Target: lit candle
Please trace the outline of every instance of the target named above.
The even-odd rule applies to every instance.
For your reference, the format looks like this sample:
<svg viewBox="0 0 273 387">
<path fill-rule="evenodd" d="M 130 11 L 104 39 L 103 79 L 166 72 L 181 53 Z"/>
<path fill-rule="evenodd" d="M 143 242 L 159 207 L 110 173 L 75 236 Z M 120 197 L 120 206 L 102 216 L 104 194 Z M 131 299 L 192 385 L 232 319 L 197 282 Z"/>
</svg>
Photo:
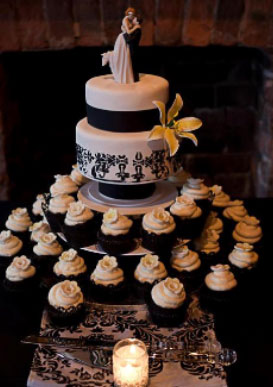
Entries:
<svg viewBox="0 0 273 387">
<path fill-rule="evenodd" d="M 148 356 L 145 344 L 141 341 L 136 339 L 125 339 L 120 341 L 115 345 L 113 353 L 113 368 L 114 380 L 115 386 L 120 387 L 146 387 L 148 384 Z"/>
</svg>

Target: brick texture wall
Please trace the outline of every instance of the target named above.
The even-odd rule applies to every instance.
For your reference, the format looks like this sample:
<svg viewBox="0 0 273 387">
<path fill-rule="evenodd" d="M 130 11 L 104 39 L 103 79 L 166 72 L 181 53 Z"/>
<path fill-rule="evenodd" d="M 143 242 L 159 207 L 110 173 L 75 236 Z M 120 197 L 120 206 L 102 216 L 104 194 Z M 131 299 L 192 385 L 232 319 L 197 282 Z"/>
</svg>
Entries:
<svg viewBox="0 0 273 387">
<path fill-rule="evenodd" d="M 184 114 L 196 114 L 203 119 L 204 125 L 198 150 L 184 146 L 184 166 L 194 174 L 204 176 L 209 183 L 218 183 L 228 187 L 233 195 L 244 197 L 256 195 L 261 196 L 273 196 L 273 77 L 269 61 L 257 58 L 261 49 L 271 60 L 273 49 L 273 25 L 272 20 L 273 0 L 237 0 L 231 4 L 230 0 L 140 0 L 136 1 L 120 0 L 1 0 L 0 5 L 0 199 L 11 197 L 15 199 L 20 195 L 28 199 L 27 189 L 43 189 L 52 173 L 67 171 L 64 166 L 74 161 L 68 141 L 61 157 L 58 147 L 52 149 L 55 162 L 44 164 L 44 175 L 38 166 L 31 172 L 37 174 L 36 185 L 31 186 L 33 179 L 28 182 L 30 186 L 22 193 L 17 187 L 24 187 L 26 177 L 21 170 L 26 174 L 30 160 L 27 154 L 35 154 L 35 162 L 42 165 L 47 156 L 47 149 L 41 144 L 38 152 L 33 142 L 36 135 L 35 127 L 27 113 L 32 99 L 22 104 L 22 93 L 20 80 L 13 81 L 16 74 L 23 78 L 28 75 L 29 82 L 38 82 L 34 76 L 35 70 L 22 69 L 20 60 L 35 53 L 45 58 L 46 53 L 63 51 L 64 58 L 71 60 L 68 50 L 75 49 L 79 61 L 88 60 L 85 71 L 77 68 L 76 62 L 72 65 L 57 56 L 60 66 L 44 59 L 47 66 L 37 62 L 45 72 L 57 72 L 54 76 L 62 80 L 63 72 L 60 64 L 67 66 L 67 72 L 73 73 L 73 82 L 83 86 L 85 80 L 101 71 L 98 57 L 102 47 L 112 45 L 119 31 L 123 10 L 128 6 L 135 6 L 143 18 L 142 59 L 142 71 L 160 74 L 168 79 L 173 87 L 172 93 L 180 91 L 186 103 Z M 52 123 L 45 119 L 42 126 L 57 144 L 67 132 L 60 119 Z M 256 47 L 255 55 L 246 56 L 247 67 L 242 57 L 231 50 L 235 62 L 231 63 L 223 48 L 235 46 Z M 64 126 L 79 119 L 83 109 L 77 104 L 84 92 L 82 88 L 77 97 L 69 102 L 74 113 L 69 115 Z M 211 61 L 207 50 L 212 45 L 219 45 L 218 58 L 214 56 Z M 65 90 L 52 83 L 50 76 L 47 83 L 56 89 L 57 96 L 65 95 Z M 48 107 L 47 113 L 55 117 L 66 113 Z M 189 47 L 198 47 L 199 54 L 192 54 Z M 73 142 L 73 126 L 66 137 Z M 160 47 L 160 53 L 153 51 L 150 46 Z M 59 171 L 53 169 L 57 162 L 61 166 Z M 200 67 L 200 59 L 209 57 Z M 94 47 L 83 54 L 84 47 Z M 27 133 L 21 129 L 28 127 Z M 53 146 L 46 141 L 46 146 Z M 15 146 L 18 151 L 14 154 Z"/>
</svg>

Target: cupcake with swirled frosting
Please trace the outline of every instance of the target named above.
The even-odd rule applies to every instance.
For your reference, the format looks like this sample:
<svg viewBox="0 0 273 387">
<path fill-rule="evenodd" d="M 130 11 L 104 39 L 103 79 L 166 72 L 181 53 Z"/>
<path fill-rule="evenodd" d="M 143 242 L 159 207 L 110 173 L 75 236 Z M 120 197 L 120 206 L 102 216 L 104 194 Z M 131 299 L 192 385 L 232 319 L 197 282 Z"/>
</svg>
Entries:
<svg viewBox="0 0 273 387">
<path fill-rule="evenodd" d="M 36 268 L 32 265 L 31 260 L 24 255 L 20 256 L 16 256 L 7 268 L 5 273 L 5 277 L 3 283 L 5 289 L 11 292 L 21 292 L 30 291 L 34 290 L 37 285 L 36 274 Z"/>
<path fill-rule="evenodd" d="M 10 264 L 12 260 L 16 255 L 22 251 L 23 246 L 23 242 L 9 230 L 3 230 L 0 234 L 0 269 L 4 269 Z"/>
<path fill-rule="evenodd" d="M 5 224 L 6 228 L 10 230 L 11 231 L 13 235 L 17 236 L 24 242 L 28 241 L 28 229 L 32 224 L 30 217 L 26 208 L 17 208 L 13 210 L 12 211 L 7 220 Z"/>
<path fill-rule="evenodd" d="M 175 233 L 176 225 L 173 216 L 169 212 L 165 210 L 161 207 L 155 207 L 152 211 L 147 213 L 143 216 L 142 225 L 142 246 L 151 251 L 155 252 L 159 254 L 164 253 L 171 249 L 176 240 L 176 231 Z"/>
<path fill-rule="evenodd" d="M 176 276 L 180 279 L 187 289 L 189 288 L 191 289 L 197 285 L 198 285 L 202 276 L 202 267 L 200 258 L 198 253 L 194 251 L 189 249 L 187 245 L 177 245 L 172 250 L 170 262 L 172 268 L 175 276 Z"/>
<path fill-rule="evenodd" d="M 52 197 L 55 197 L 60 195 L 67 194 L 72 196 L 76 199 L 77 198 L 78 186 L 71 178 L 69 175 L 61 175 L 59 174 L 54 176 L 55 178 L 55 182 L 54 184 L 50 186 L 50 192 Z"/>
<path fill-rule="evenodd" d="M 224 192 L 222 186 L 216 185 L 215 185 L 210 188 L 210 189 L 213 195 L 212 206 L 213 211 L 217 212 L 220 216 L 221 215 L 223 210 L 229 205 L 230 201 L 230 197 L 228 194 Z"/>
<path fill-rule="evenodd" d="M 183 186 L 181 192 L 181 194 L 186 194 L 196 201 L 197 206 L 201 208 L 203 212 L 203 217 L 206 219 L 211 207 L 211 203 L 212 197 L 209 187 L 204 184 L 204 180 L 202 179 L 189 178 Z"/>
<path fill-rule="evenodd" d="M 68 250 L 63 252 L 59 257 L 58 262 L 56 262 L 53 268 L 53 271 L 58 281 L 62 281 L 67 279 L 72 281 L 73 280 L 77 281 L 80 285 L 84 285 L 85 280 L 86 282 L 87 267 L 83 258 L 78 255 L 77 251 L 73 249 Z"/>
<path fill-rule="evenodd" d="M 210 267 L 209 266 L 220 262 L 220 247 L 219 240 L 220 236 L 219 235 L 215 230 L 205 229 L 200 238 L 195 241 L 195 246 L 197 251 L 199 251 L 199 254 L 202 261 L 206 267 Z"/>
<path fill-rule="evenodd" d="M 45 216 L 50 226 L 52 231 L 56 233 L 61 231 L 68 208 L 71 203 L 75 202 L 75 200 L 73 196 L 66 194 L 61 194 L 55 197 L 49 198 L 48 202 L 45 207 Z"/>
<path fill-rule="evenodd" d="M 44 220 L 41 221 L 33 223 L 33 225 L 29 227 L 29 230 L 31 234 L 30 236 L 30 240 L 34 243 L 38 243 L 40 236 L 44 234 L 49 233 L 51 230 L 49 224 Z"/>
<path fill-rule="evenodd" d="M 135 283 L 135 287 L 138 295 L 144 298 L 146 294 L 150 291 L 153 285 L 158 282 L 167 277 L 168 274 L 166 269 L 164 263 L 160 261 L 157 255 L 148 254 L 141 258 L 134 272 Z"/>
<path fill-rule="evenodd" d="M 206 276 L 204 282 L 204 289 L 202 289 L 200 301 L 202 306 L 211 311 L 216 312 L 229 304 L 233 306 L 235 302 L 235 298 L 237 291 L 237 281 L 234 275 L 230 270 L 230 266 L 226 264 L 218 264 L 214 266 L 211 266 L 211 270 Z"/>
<path fill-rule="evenodd" d="M 123 270 L 119 266 L 116 257 L 112 256 L 105 255 L 101 260 L 99 260 L 94 271 L 91 273 L 90 280 L 90 296 L 92 299 L 106 301 L 120 299 L 120 297 L 124 296 L 125 288 L 125 279 Z"/>
<path fill-rule="evenodd" d="M 151 291 L 150 298 L 148 302 L 148 307 L 152 321 L 157 325 L 166 327 L 179 326 L 179 324 L 183 322 L 187 310 L 186 293 L 183 284 L 176 278 L 167 277 L 167 278 L 154 285 Z"/>
<path fill-rule="evenodd" d="M 70 176 L 70 177 L 78 187 L 80 187 L 90 181 L 90 180 L 81 174 L 78 168 L 78 166 L 79 165 L 75 164 L 73 165 L 72 166 L 72 170 Z"/>
<path fill-rule="evenodd" d="M 39 237 L 38 243 L 34 245 L 33 250 L 33 261 L 38 265 L 46 269 L 52 270 L 53 265 L 56 261 L 58 256 L 64 251 L 62 247 L 57 240 L 57 236 L 51 232 L 43 234 Z"/>
<path fill-rule="evenodd" d="M 252 244 L 256 244 L 261 240 L 262 236 L 262 230 L 260 226 L 260 222 L 256 217 L 252 216 L 246 216 L 236 225 L 232 235 L 234 239 L 238 242 L 244 242 Z"/>
<path fill-rule="evenodd" d="M 241 221 L 248 213 L 247 209 L 245 208 L 244 203 L 242 200 L 232 200 L 234 201 L 230 201 L 228 206 L 224 209 L 222 214 L 222 218 L 224 222 L 225 233 L 225 237 L 230 237 L 232 236 L 232 232 L 237 223 Z M 233 238 L 229 238 L 229 243 L 230 241 Z"/>
<path fill-rule="evenodd" d="M 83 317 L 84 307 L 84 299 L 82 291 L 80 287 L 76 281 L 64 280 L 66 281 L 59 282 L 50 288 L 48 295 L 48 300 L 47 309 L 48 315 L 52 323 L 61 326 L 67 326 L 74 325 L 78 324 Z"/>
<path fill-rule="evenodd" d="M 135 247 L 135 242 L 133 238 L 132 229 L 133 221 L 126 216 L 119 214 L 118 210 L 114 208 L 110 208 L 103 216 L 102 223 L 97 235 L 99 244 L 102 249 L 109 254 L 113 254 L 116 255 L 126 253 L 134 249 Z"/>
<path fill-rule="evenodd" d="M 77 248 L 89 246 L 95 243 L 98 226 L 93 212 L 88 208 L 80 201 L 70 203 L 65 217 L 63 227 L 62 225 L 62 230 L 69 244 L 74 247 Z"/>
<path fill-rule="evenodd" d="M 45 198 L 43 194 L 38 194 L 36 197 L 36 199 L 32 206 L 32 212 L 34 219 L 35 220 L 37 221 L 43 217 L 44 215 L 42 206 L 45 204 Z"/>
<path fill-rule="evenodd" d="M 197 206 L 193 198 L 186 194 L 184 194 L 176 198 L 175 203 L 170 206 L 170 212 L 173 216 L 176 224 L 176 230 L 178 238 L 187 239 L 191 239 L 196 237 L 200 235 L 202 231 L 204 225 L 202 216 L 202 212 L 201 208 Z"/>
<path fill-rule="evenodd" d="M 239 242 L 235 244 L 233 249 L 228 256 L 229 262 L 235 274 L 240 280 L 244 279 L 250 279 L 249 273 L 253 274 L 254 269 L 257 264 L 259 258 L 258 254 L 254 250 L 254 246 L 248 243 L 243 243 Z"/>
</svg>

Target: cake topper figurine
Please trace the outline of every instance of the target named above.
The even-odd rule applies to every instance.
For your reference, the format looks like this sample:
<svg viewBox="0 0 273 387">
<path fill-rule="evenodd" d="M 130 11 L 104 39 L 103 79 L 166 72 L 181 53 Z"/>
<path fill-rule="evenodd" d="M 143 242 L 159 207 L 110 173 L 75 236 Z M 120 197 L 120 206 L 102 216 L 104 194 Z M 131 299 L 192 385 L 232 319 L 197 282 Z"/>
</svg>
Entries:
<svg viewBox="0 0 273 387">
<path fill-rule="evenodd" d="M 113 51 L 109 51 L 103 54 L 102 55 L 102 65 L 104 66 L 109 63 L 110 68 L 113 74 L 115 81 L 119 83 L 133 83 L 139 81 L 139 75 L 136 68 L 136 58 L 138 47 L 141 37 L 141 28 L 140 21 L 136 16 L 136 12 L 134 8 L 129 8 L 125 11 L 125 15 L 122 21 L 121 30 L 122 31 L 118 36 L 115 43 Z"/>
</svg>

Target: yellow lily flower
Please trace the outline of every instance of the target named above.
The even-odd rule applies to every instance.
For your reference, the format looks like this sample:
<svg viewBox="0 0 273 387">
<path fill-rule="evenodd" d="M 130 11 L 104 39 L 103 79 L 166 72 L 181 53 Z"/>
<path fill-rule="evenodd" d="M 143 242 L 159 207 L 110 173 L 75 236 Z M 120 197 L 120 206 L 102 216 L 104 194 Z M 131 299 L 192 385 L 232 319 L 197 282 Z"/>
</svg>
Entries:
<svg viewBox="0 0 273 387">
<path fill-rule="evenodd" d="M 170 156 L 174 156 L 179 148 L 179 142 L 183 138 L 187 138 L 193 141 L 197 147 L 198 142 L 197 137 L 191 132 L 198 129 L 202 126 L 202 122 L 200 119 L 193 117 L 187 117 L 180 119 L 177 122 L 175 119 L 178 115 L 183 106 L 183 101 L 180 94 L 176 94 L 175 100 L 170 108 L 167 113 L 167 118 L 166 115 L 166 107 L 164 103 L 160 101 L 153 101 L 159 110 L 160 114 L 160 121 L 161 125 L 155 125 L 149 134 L 148 140 L 154 140 L 163 138 L 166 142 L 169 148 Z"/>
</svg>

